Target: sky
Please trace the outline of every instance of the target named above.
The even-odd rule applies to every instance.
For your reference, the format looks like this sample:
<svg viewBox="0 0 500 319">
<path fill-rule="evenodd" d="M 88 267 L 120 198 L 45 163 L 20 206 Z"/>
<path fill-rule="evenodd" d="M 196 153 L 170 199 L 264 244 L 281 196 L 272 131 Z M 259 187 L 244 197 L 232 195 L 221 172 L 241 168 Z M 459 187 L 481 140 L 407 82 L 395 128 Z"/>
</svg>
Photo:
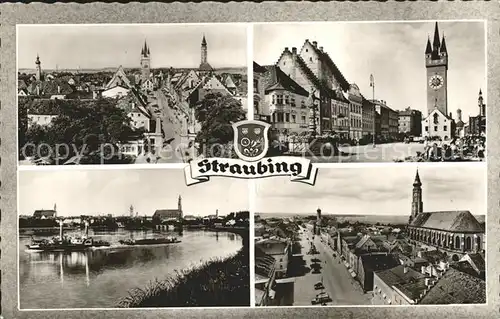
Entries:
<svg viewBox="0 0 500 319">
<path fill-rule="evenodd" d="M 311 215 L 316 213 L 317 208 L 321 208 L 323 214 L 350 214 L 409 215 L 411 211 L 412 191 L 416 170 L 418 169 L 422 184 L 423 212 L 447 210 L 469 210 L 472 214 L 479 215 L 486 214 L 486 166 L 478 165 L 443 166 L 438 164 L 428 165 L 412 165 L 359 167 L 351 168 L 319 169 L 315 186 L 294 182 L 285 177 L 257 180 L 257 194 L 256 211 L 260 213 L 287 213 Z"/>
<path fill-rule="evenodd" d="M 296 47 L 299 52 L 306 39 L 318 42 L 318 47 L 322 46 L 349 82 L 357 84 L 365 97 L 372 99 L 372 90 L 369 79 L 372 73 L 375 80 L 375 99 L 387 101 L 388 106 L 396 110 L 401 110 L 407 107 L 419 110 L 427 114 L 425 52 L 428 35 L 433 39 L 435 21 L 397 23 L 384 22 L 380 23 L 344 23 L 262 24 L 254 26 L 254 60 L 261 65 L 276 64 L 285 47 Z M 456 119 L 456 109 L 461 108 L 465 123 L 469 115 L 476 116 L 479 111 L 477 104 L 478 94 L 480 87 L 487 104 L 486 93 L 485 30 L 483 22 L 447 22 L 441 21 L 439 25 L 440 36 L 445 35 L 449 58 L 448 81 L 448 113 L 452 112 Z"/>
<path fill-rule="evenodd" d="M 130 204 L 142 216 L 150 216 L 158 209 L 176 209 L 178 197 L 181 194 L 184 215 L 206 216 L 215 213 L 217 208 L 222 216 L 237 211 L 248 210 L 248 185 L 245 180 L 237 179 L 212 177 L 209 182 L 187 187 L 182 169 L 103 170 L 88 170 L 26 171 L 19 171 L 19 215 L 32 215 L 35 209 L 53 209 L 55 202 L 57 207 L 58 216 L 78 216 L 82 214 L 98 214 L 129 215 Z M 232 195 L 226 197 L 229 189 Z"/>
<path fill-rule="evenodd" d="M 146 40 L 150 48 L 152 68 L 167 67 L 198 67 L 201 59 L 201 42 L 204 34 L 208 45 L 208 61 L 214 68 L 227 67 L 242 67 L 246 66 L 247 41 L 246 36 L 246 26 L 239 24 L 224 24 L 186 25 L 165 24 L 147 25 L 135 25 L 23 25 L 18 27 L 18 68 L 35 69 L 35 60 L 38 52 L 42 65 L 42 69 L 75 69 L 95 69 L 111 67 L 139 67 L 141 50 Z"/>
</svg>

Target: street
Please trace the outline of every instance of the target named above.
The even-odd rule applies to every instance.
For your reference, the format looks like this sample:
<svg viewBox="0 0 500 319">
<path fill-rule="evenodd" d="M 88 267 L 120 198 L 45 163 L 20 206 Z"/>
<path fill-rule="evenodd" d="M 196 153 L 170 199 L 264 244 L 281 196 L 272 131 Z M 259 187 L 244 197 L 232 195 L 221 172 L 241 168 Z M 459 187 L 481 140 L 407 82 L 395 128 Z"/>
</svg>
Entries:
<svg viewBox="0 0 500 319">
<path fill-rule="evenodd" d="M 325 288 L 323 291 L 327 292 L 333 300 L 326 305 L 366 305 L 370 304 L 370 295 L 364 294 L 359 284 L 351 276 L 341 261 L 339 257 L 333 257 L 333 251 L 326 243 L 322 243 L 319 236 L 314 236 L 314 244 L 318 250 L 318 254 L 312 256 L 307 254 L 310 244 L 306 237 L 312 238 L 312 233 L 308 231 L 304 231 L 301 238 L 302 251 L 306 265 L 309 269 L 313 262 L 311 260 L 317 258 L 321 267 L 320 273 L 316 274 L 310 272 L 302 276 L 296 277 L 294 288 L 294 305 L 311 306 L 311 300 L 323 290 L 315 290 L 314 285 L 318 282 L 322 282 Z"/>
<path fill-rule="evenodd" d="M 416 143 L 412 143 L 406 144 L 402 142 L 397 143 L 377 144 L 374 149 L 372 144 L 360 146 L 340 146 L 339 150 L 345 154 L 322 158 L 318 156 L 310 158 L 314 162 L 328 163 L 335 162 L 394 162 L 395 158 L 401 160 L 409 156 L 416 156 L 417 152 L 423 152 L 424 148 L 424 144 Z"/>
</svg>

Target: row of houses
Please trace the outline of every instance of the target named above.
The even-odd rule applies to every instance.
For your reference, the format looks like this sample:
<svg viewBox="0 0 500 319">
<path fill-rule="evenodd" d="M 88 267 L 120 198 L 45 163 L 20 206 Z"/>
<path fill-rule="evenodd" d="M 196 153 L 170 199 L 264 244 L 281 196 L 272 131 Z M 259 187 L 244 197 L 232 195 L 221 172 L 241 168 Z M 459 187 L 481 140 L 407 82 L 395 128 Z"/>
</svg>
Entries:
<svg viewBox="0 0 500 319">
<path fill-rule="evenodd" d="M 321 234 L 329 245 L 339 253 L 346 267 L 354 278 L 358 281 L 365 292 L 372 292 L 372 303 L 382 305 L 446 304 L 484 303 L 486 299 L 485 280 L 485 262 L 484 257 L 481 253 L 465 252 L 459 260 L 452 260 L 446 252 L 438 249 L 421 250 L 400 236 L 396 237 L 367 234 L 358 234 L 344 230 L 329 229 Z"/>
<path fill-rule="evenodd" d="M 295 133 L 300 134 L 308 131 L 311 115 L 310 110 L 314 105 L 317 134 L 334 133 L 342 138 L 359 139 L 374 135 L 388 139 L 397 137 L 399 117 L 398 112 L 389 107 L 385 101 L 368 99 L 361 93 L 359 87 L 354 83 L 349 83 L 330 57 L 316 41 L 311 42 L 307 39 L 300 50 L 285 48 L 275 64 L 267 66 L 262 66 L 255 62 L 253 66 L 254 76 L 254 108 L 255 118 L 272 123 L 274 129 L 283 134 Z"/>
</svg>

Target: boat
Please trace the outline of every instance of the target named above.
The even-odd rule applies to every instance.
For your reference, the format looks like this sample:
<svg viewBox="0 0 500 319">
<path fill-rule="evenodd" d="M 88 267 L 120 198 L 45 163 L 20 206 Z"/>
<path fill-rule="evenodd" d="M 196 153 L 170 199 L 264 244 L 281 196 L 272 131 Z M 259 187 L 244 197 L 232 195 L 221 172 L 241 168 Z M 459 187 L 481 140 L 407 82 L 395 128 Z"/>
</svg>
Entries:
<svg viewBox="0 0 500 319">
<path fill-rule="evenodd" d="M 178 243 L 182 242 L 175 237 L 164 237 L 166 238 L 160 238 L 142 239 L 138 239 L 138 240 L 134 239 L 120 240 L 119 243 L 123 245 L 130 245 L 128 246 L 137 245 L 148 245 L 165 244 L 169 244 Z"/>
<path fill-rule="evenodd" d="M 32 237 L 31 244 L 26 245 L 27 248 L 31 250 L 46 251 L 81 251 L 92 248 L 97 247 L 109 247 L 111 243 L 104 241 L 95 239 L 91 237 L 88 237 L 88 224 L 86 223 L 85 231 L 84 235 L 79 237 L 63 236 L 62 222 L 60 225 L 60 235 L 51 239 L 46 239 L 36 240 Z"/>
</svg>

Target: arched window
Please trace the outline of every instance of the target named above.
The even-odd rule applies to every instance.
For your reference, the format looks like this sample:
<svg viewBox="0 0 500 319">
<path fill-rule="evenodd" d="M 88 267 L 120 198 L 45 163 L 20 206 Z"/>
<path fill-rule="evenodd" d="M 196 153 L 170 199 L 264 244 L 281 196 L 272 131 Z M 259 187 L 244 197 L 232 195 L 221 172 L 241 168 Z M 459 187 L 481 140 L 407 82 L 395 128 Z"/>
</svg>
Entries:
<svg viewBox="0 0 500 319">
<path fill-rule="evenodd" d="M 465 241 L 465 249 L 467 250 L 471 250 L 472 248 L 472 241 L 470 237 L 467 237 Z"/>
<path fill-rule="evenodd" d="M 457 236 L 455 238 L 455 249 L 460 249 L 460 238 L 461 237 Z"/>
<path fill-rule="evenodd" d="M 481 237 L 477 236 L 479 237 L 476 237 L 477 252 L 478 251 L 482 250 L 481 249 Z"/>
<path fill-rule="evenodd" d="M 438 118 L 438 114 L 436 113 L 435 112 L 433 116 L 434 120 L 434 124 L 438 124 L 439 122 Z"/>
</svg>

